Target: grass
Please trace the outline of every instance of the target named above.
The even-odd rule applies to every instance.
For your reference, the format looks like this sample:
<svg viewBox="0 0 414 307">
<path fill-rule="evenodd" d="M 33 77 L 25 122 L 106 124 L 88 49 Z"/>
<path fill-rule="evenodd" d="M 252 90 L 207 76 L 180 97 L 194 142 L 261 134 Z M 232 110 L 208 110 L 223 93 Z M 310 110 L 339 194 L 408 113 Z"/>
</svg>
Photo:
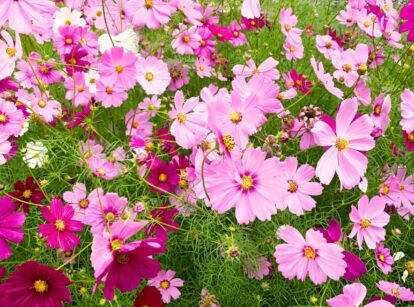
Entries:
<svg viewBox="0 0 414 307">
<path fill-rule="evenodd" d="M 185 281 L 181 298 L 171 306 L 196 306 L 200 299 L 200 291 L 204 287 L 214 294 L 222 306 L 304 306 L 324 305 L 326 299 L 342 292 L 345 281 L 331 282 L 316 287 L 308 279 L 304 282 L 286 280 L 279 273 L 273 257 L 275 245 L 281 242 L 274 235 L 279 226 L 289 224 L 297 228 L 303 233 L 309 228 L 326 225 L 331 216 L 337 218 L 349 234 L 351 226 L 348 216 L 351 205 L 356 203 L 362 193 L 358 189 L 341 191 L 336 177 L 320 197 L 316 197 L 318 207 L 300 218 L 288 212 L 280 212 L 268 222 L 255 222 L 246 226 L 237 225 L 233 210 L 221 215 L 208 209 L 203 203 L 199 203 L 197 208 L 189 217 L 179 217 L 181 229 L 169 237 L 166 254 L 158 257 L 163 268 L 177 271 L 177 276 Z M 150 192 L 148 186 L 138 178 L 132 161 L 125 162 L 129 173 L 112 181 L 99 180 L 79 164 L 78 140 L 87 140 L 93 130 L 99 133 L 98 141 L 110 150 L 120 146 L 128 149 L 128 141 L 124 134 L 124 115 L 146 96 L 142 89 L 137 86 L 129 95 L 129 99 L 119 108 L 94 110 L 88 132 L 78 128 L 69 132 L 60 123 L 55 127 L 45 126 L 33 120 L 30 124 L 30 131 L 19 140 L 20 150 L 18 155 L 0 168 L 0 180 L 4 187 L 3 193 L 13 190 L 12 184 L 29 176 L 48 181 L 43 188 L 51 198 L 69 190 L 76 181 L 85 183 L 89 191 L 98 186 L 128 198 L 131 205 L 141 200 L 151 207 L 166 201 L 165 197 Z M 283 72 L 295 69 L 317 83 L 309 61 L 311 54 L 323 61 L 327 70 L 331 71 L 329 63 L 315 50 L 313 37 L 303 36 L 305 48 L 305 59 L 293 63 L 286 61 L 281 54 L 283 39 L 277 17 L 280 8 L 292 6 L 299 19 L 299 27 L 303 29 L 309 24 L 313 25 L 315 33 L 322 33 L 323 25 L 332 22 L 334 28 L 342 30 L 333 19 L 344 3 L 335 6 L 333 1 L 280 1 L 274 2 L 265 0 L 263 4 L 272 25 L 256 34 L 248 33 L 249 45 L 234 50 L 229 44 L 220 44 L 219 51 L 228 61 L 229 72 L 234 65 L 245 62 L 244 53 L 250 53 L 257 64 L 272 55 L 280 62 L 278 69 Z M 399 94 L 404 88 L 412 86 L 413 70 L 411 66 L 414 57 L 403 50 L 395 53 L 404 55 L 401 67 L 388 57 L 396 52 L 385 46 L 387 56 L 385 64 L 369 72 L 369 85 L 373 97 L 384 91 L 392 95 L 392 121 L 386 136 L 377 141 L 376 148 L 368 153 L 369 163 L 367 175 L 369 183 L 368 196 L 374 196 L 381 181 L 379 175 L 385 164 L 405 165 L 410 173 L 414 172 L 413 154 L 394 156 L 390 148 L 391 141 L 402 149 L 403 143 L 399 121 Z M 63 270 L 73 281 L 71 288 L 74 304 L 78 306 L 94 306 L 102 304 L 109 306 L 129 306 L 137 293 L 121 294 L 117 291 L 117 299 L 110 303 L 103 299 L 101 288 L 94 296 L 91 292 L 94 284 L 93 271 L 89 262 L 90 251 L 88 246 L 93 238 L 86 228 L 81 235 L 81 244 L 74 253 L 86 249 L 76 257 L 76 263 L 63 266 Z M 58 260 L 55 251 L 48 249 L 38 235 L 37 225 L 44 223 L 39 210 L 32 207 L 25 225 L 25 239 L 22 244 L 13 247 L 13 256 L 0 264 L 12 272 L 16 264 L 29 260 L 35 260 L 58 268 L 63 262 Z M 394 252 L 401 251 L 406 254 L 406 260 L 414 258 L 414 223 L 393 215 L 387 230 L 385 245 Z M 344 244 L 366 262 L 369 272 L 359 280 L 368 288 L 368 298 L 380 293 L 374 284 L 381 279 L 395 281 L 402 284 L 403 260 L 395 264 L 393 273 L 386 276 L 376 266 L 374 254 L 366 249 L 360 251 L 351 246 L 355 239 Z M 22 161 L 20 152 L 28 141 L 41 140 L 49 149 L 50 160 L 43 168 L 31 170 Z M 261 281 L 248 279 L 243 270 L 243 262 L 259 255 L 268 256 L 272 261 L 275 272 Z M 326 113 L 333 115 L 340 101 L 319 87 L 289 110 L 296 115 L 301 106 L 312 104 L 320 105 Z M 323 151 L 317 148 L 300 152 L 296 141 L 292 140 L 282 146 L 283 156 L 296 155 L 301 163 L 308 163 L 315 166 Z M 155 46 L 165 41 L 165 58 L 176 58 L 169 45 L 171 39 L 165 32 L 144 30 L 143 34 Z M 185 97 L 197 96 L 202 88 L 212 80 L 199 80 L 192 71 L 190 84 L 184 87 Z M 226 13 L 221 20 L 224 24 L 239 16 L 240 1 L 220 2 Z M 273 120 L 266 124 L 262 130 L 252 141 L 258 146 L 268 133 L 276 135 L 280 130 L 279 121 Z M 22 39 L 26 52 L 35 50 L 43 56 L 55 56 L 50 45 L 45 45 L 41 49 L 26 37 Z M 50 93 L 66 107 L 70 107 L 70 102 L 64 99 L 64 91 L 60 85 L 50 87 Z M 163 102 L 163 111 L 167 110 L 173 93 L 168 91 Z M 164 127 L 164 119 L 157 117 L 153 126 Z M 181 62 L 192 65 L 193 57 L 180 57 Z M 228 250 L 236 248 L 239 253 L 238 258 L 229 256 Z M 398 238 L 390 233 L 397 227 L 403 233 Z M 404 285 L 413 288 L 414 282 L 411 276 Z M 217 82 L 220 87 L 231 87 L 230 82 Z M 368 42 L 365 36 L 359 36 L 355 42 Z M 285 107 L 294 104 L 294 100 L 285 102 Z M 315 297 L 318 303 L 311 302 L 311 297 Z M 162 153 L 158 146 L 155 152 Z M 367 108 L 360 110 L 368 112 Z"/>
</svg>

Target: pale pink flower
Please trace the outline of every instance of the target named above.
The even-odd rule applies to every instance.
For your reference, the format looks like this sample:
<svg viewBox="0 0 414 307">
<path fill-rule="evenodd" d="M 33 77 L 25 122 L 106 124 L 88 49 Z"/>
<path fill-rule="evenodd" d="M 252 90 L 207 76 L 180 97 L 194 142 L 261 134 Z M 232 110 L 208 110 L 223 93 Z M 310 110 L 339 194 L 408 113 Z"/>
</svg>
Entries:
<svg viewBox="0 0 414 307">
<path fill-rule="evenodd" d="M 259 18 L 261 13 L 261 6 L 259 0 L 243 0 L 242 6 L 241 9 L 242 16 L 248 19 L 250 19 Z"/>
<path fill-rule="evenodd" d="M 87 161 L 89 169 L 97 176 L 99 177 L 107 180 L 111 180 L 118 176 L 119 176 L 119 170 L 111 163 L 105 159 L 103 158 L 97 157 L 93 157 L 87 160 Z"/>
<path fill-rule="evenodd" d="M 171 299 L 176 300 L 180 297 L 181 293 L 177 288 L 183 287 L 184 281 L 178 278 L 174 278 L 176 272 L 171 270 L 162 270 L 158 272 L 157 276 L 148 280 L 148 285 L 156 287 L 160 292 L 164 303 L 169 304 Z"/>
<path fill-rule="evenodd" d="M 130 110 L 125 116 L 126 132 L 125 130 L 126 135 L 139 135 L 143 138 L 151 137 L 152 131 L 152 124 L 150 120 L 150 116 L 149 112 L 145 112 L 139 109 L 134 110 Z"/>
<path fill-rule="evenodd" d="M 202 13 L 198 10 L 197 4 L 199 4 L 195 1 L 191 0 L 175 0 L 174 3 L 175 8 L 183 13 L 188 21 L 190 23 L 196 26 L 201 26 L 202 24 L 201 20 L 203 17 Z"/>
<path fill-rule="evenodd" d="M 70 205 L 71 205 L 75 212 L 73 219 L 84 223 L 88 212 L 89 203 L 90 203 L 89 199 L 87 198 L 86 187 L 83 183 L 76 183 L 73 187 L 73 191 L 67 191 L 63 193 L 63 200 Z"/>
<path fill-rule="evenodd" d="M 296 157 L 287 157 L 284 161 L 284 170 L 275 181 L 275 193 L 278 199 L 276 203 L 278 209 L 282 210 L 289 209 L 289 211 L 299 216 L 304 214 L 304 211 L 310 211 L 316 206 L 316 201 L 311 196 L 322 195 L 323 188 L 321 184 L 316 182 L 309 182 L 314 177 L 315 173 L 314 168 L 307 164 L 301 165 L 298 169 L 298 162 Z"/>
<path fill-rule="evenodd" d="M 252 279 L 261 280 L 266 276 L 270 275 L 271 274 L 272 268 L 272 264 L 267 257 L 263 256 L 258 256 L 252 259 L 248 259 L 244 267 L 244 271 L 247 276 Z"/>
<path fill-rule="evenodd" d="M 31 110 L 42 118 L 45 122 L 51 122 L 61 114 L 61 104 L 55 100 L 50 97 L 48 92 L 42 93 L 41 94 L 39 90 L 35 90 L 35 94 L 34 98 L 31 102 Z"/>
<path fill-rule="evenodd" d="M 206 113 L 206 105 L 199 102 L 198 98 L 192 97 L 184 102 L 184 97 L 182 91 L 176 91 L 174 99 L 174 105 L 171 109 L 168 114 L 173 121 L 170 128 L 171 134 L 175 137 L 177 144 L 186 149 L 189 149 L 198 143 L 198 141 L 206 136 L 208 132 Z"/>
<path fill-rule="evenodd" d="M 316 173 L 322 184 L 329 184 L 332 180 L 336 172 L 343 187 L 350 189 L 359 184 L 367 169 L 368 161 L 366 157 L 361 151 L 368 151 L 375 147 L 375 143 L 371 135 L 373 124 L 368 115 L 363 115 L 355 120 L 358 104 L 356 98 L 343 101 L 339 108 L 336 119 L 336 129 L 335 133 L 328 124 L 323 121 L 316 122 L 312 131 L 317 145 L 330 147 L 323 155 L 317 164 Z"/>
<path fill-rule="evenodd" d="M 127 15 L 131 20 L 132 24 L 138 27 L 142 27 L 146 26 L 151 29 L 156 29 L 160 28 L 160 25 L 165 24 L 169 22 L 172 11 L 170 3 L 158 0 L 129 0 L 125 5 Z"/>
<path fill-rule="evenodd" d="M 235 47 L 241 46 L 245 44 L 247 40 L 246 36 L 242 33 L 242 29 L 239 24 L 237 20 L 234 20 L 230 23 L 229 28 L 229 29 L 232 33 L 232 38 L 230 41 L 231 44 Z"/>
<path fill-rule="evenodd" d="M 353 228 L 349 236 L 351 238 L 356 235 L 359 248 L 362 249 L 362 244 L 364 240 L 369 249 L 375 249 L 378 243 L 384 241 L 386 232 L 384 226 L 388 224 L 390 217 L 384 210 L 385 208 L 385 201 L 376 195 L 371 200 L 364 194 L 358 202 L 358 209 L 353 205 L 349 215 L 350 219 L 354 224 Z"/>
<path fill-rule="evenodd" d="M 369 88 L 369 87 L 366 86 L 366 82 L 363 80 L 362 80 L 358 82 L 353 91 L 355 96 L 361 104 L 365 106 L 369 106 L 371 103 L 371 92 Z"/>
<path fill-rule="evenodd" d="M 5 78 L 11 76 L 14 71 L 16 62 L 17 60 L 21 59 L 23 54 L 22 47 L 19 34 L 16 33 L 16 41 L 14 41 L 10 34 L 4 30 L 0 32 L 1 37 L 6 41 L 0 40 L 0 80 Z"/>
<path fill-rule="evenodd" d="M 121 106 L 124 101 L 128 98 L 128 95 L 126 91 L 116 85 L 113 86 L 103 82 L 99 80 L 96 85 L 96 92 L 95 94 L 96 100 L 102 102 L 102 106 L 106 108 L 114 107 L 118 107 Z"/>
<path fill-rule="evenodd" d="M 396 297 L 398 300 L 403 301 L 414 301 L 414 295 L 413 291 L 408 288 L 403 287 L 396 283 L 395 283 L 382 280 L 377 283 L 377 287 L 382 291 L 388 294 L 389 295 Z"/>
<path fill-rule="evenodd" d="M 402 118 L 400 122 L 402 129 L 408 132 L 414 131 L 414 93 L 409 89 L 405 89 L 403 93 L 401 95 L 401 114 Z"/>
<path fill-rule="evenodd" d="M 213 68 L 209 65 L 211 65 L 210 60 L 204 57 L 199 57 L 195 62 L 195 66 L 197 74 L 200 78 L 209 77 L 213 76 L 212 75 Z"/>
<path fill-rule="evenodd" d="M 360 29 L 362 30 L 371 37 L 381 37 L 382 35 L 378 17 L 372 13 L 367 13 L 367 9 L 363 9 L 359 11 L 358 16 L 357 23 Z"/>
<path fill-rule="evenodd" d="M 316 38 L 316 46 L 319 52 L 323 54 L 327 59 L 331 60 L 332 58 L 332 53 L 336 51 L 337 50 L 341 50 L 337 42 L 329 35 L 317 35 Z"/>
<path fill-rule="evenodd" d="M 10 142 L 9 141 L 9 135 L 7 134 L 3 134 L 3 132 L 1 132 L 0 135 L 0 165 L 2 165 L 6 163 L 8 159 L 7 157 L 12 149 L 12 146 Z"/>
<path fill-rule="evenodd" d="M 161 106 L 161 100 L 156 96 L 152 96 L 151 98 L 147 97 L 144 98 L 143 101 L 138 104 L 138 108 L 142 110 L 144 110 L 152 117 L 154 117 L 157 113 Z"/>
<path fill-rule="evenodd" d="M 4 100 L 0 97 L 0 131 L 2 135 L 6 135 L 8 137 L 12 135 L 17 137 L 21 133 L 25 119 L 24 115 L 22 110 L 18 109 L 14 103 Z"/>
<path fill-rule="evenodd" d="M 260 75 L 270 80 L 277 80 L 280 78 L 280 74 L 276 67 L 278 65 L 278 61 L 271 57 L 270 57 L 261 64 L 257 68 L 255 62 L 251 59 L 245 64 L 248 66 L 238 64 L 233 67 L 233 73 L 237 76 L 241 76 L 245 78 L 248 77 Z"/>
<path fill-rule="evenodd" d="M 286 244 L 280 244 L 276 245 L 275 251 L 274 255 L 278 264 L 278 269 L 284 277 L 291 280 L 295 277 L 300 280 L 304 281 L 308 273 L 310 278 L 313 283 L 318 285 L 326 282 L 328 277 L 334 280 L 339 280 L 345 273 L 347 265 L 344 259 L 343 248 L 337 244 L 333 243 L 328 243 L 321 232 L 310 228 L 306 233 L 306 238 L 303 237 L 298 230 L 293 227 L 288 225 L 284 225 L 278 229 L 277 236 L 286 242 Z"/>
<path fill-rule="evenodd" d="M 379 244 L 375 250 L 375 256 L 378 267 L 381 269 L 384 274 L 387 274 L 393 271 L 391 266 L 394 262 L 394 258 L 392 257 L 390 249 L 386 248 L 385 248 L 383 244 Z"/>
<path fill-rule="evenodd" d="M 200 45 L 201 37 L 197 32 L 197 27 L 193 26 L 187 30 L 186 25 L 182 25 L 172 33 L 175 38 L 172 42 L 172 46 L 176 53 L 181 54 L 186 54 L 190 55 L 194 54 L 196 49 L 198 49 Z"/>
<path fill-rule="evenodd" d="M 285 55 L 288 61 L 302 59 L 304 54 L 304 47 L 302 43 L 296 43 L 293 41 L 289 39 L 287 39 L 284 44 L 283 47 L 285 51 Z"/>
<path fill-rule="evenodd" d="M 170 83 L 171 78 L 169 73 L 167 64 L 153 56 L 150 56 L 145 59 L 138 59 L 136 66 L 136 79 L 143 88 L 148 95 L 159 95 L 163 93 L 166 89 Z"/>
<path fill-rule="evenodd" d="M 312 55 L 311 61 L 311 65 L 315 73 L 327 91 L 339 98 L 342 99 L 343 95 L 343 91 L 336 87 L 334 83 L 333 78 L 329 73 L 325 73 L 324 67 L 322 62 L 316 62 L 315 58 Z"/>
<path fill-rule="evenodd" d="M 88 86 L 86 84 L 84 74 L 83 72 L 75 72 L 72 77 L 67 77 L 65 80 L 64 85 L 67 90 L 65 96 L 66 100 L 71 100 L 74 107 L 80 106 L 84 106 L 88 105 L 92 97 L 92 95 L 89 90 Z"/>
<path fill-rule="evenodd" d="M 302 30 L 299 29 L 295 27 L 297 24 L 298 20 L 296 16 L 292 14 L 292 8 L 288 7 L 290 8 L 284 9 L 284 8 L 280 10 L 279 17 L 279 21 L 281 25 L 281 27 L 282 33 L 293 41 L 299 43 L 301 42 L 301 38 Z"/>
<path fill-rule="evenodd" d="M 400 195 L 399 200 L 396 205 L 400 207 L 400 204 L 407 209 L 414 212 L 414 208 L 411 203 L 414 203 L 414 194 L 413 175 L 410 175 L 406 177 L 407 171 L 408 170 L 404 167 L 399 167 L 396 175 L 399 181 L 399 185 Z"/>
<path fill-rule="evenodd" d="M 357 22 L 358 18 L 358 10 L 349 7 L 345 10 L 341 10 L 336 18 L 340 23 L 341 24 L 349 27 L 353 25 Z"/>
<path fill-rule="evenodd" d="M 377 134 L 384 135 L 390 123 L 390 118 L 389 114 L 391 110 L 391 99 L 389 95 L 385 96 L 384 92 L 376 98 L 373 106 L 373 110 L 370 116 L 374 124 L 374 133 Z"/>
</svg>

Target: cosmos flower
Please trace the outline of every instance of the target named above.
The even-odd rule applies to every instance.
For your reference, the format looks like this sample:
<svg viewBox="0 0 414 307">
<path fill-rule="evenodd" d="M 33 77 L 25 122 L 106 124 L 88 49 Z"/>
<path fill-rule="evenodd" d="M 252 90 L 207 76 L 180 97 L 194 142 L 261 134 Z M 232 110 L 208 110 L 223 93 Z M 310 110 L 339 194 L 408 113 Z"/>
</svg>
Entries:
<svg viewBox="0 0 414 307">
<path fill-rule="evenodd" d="M 42 167 L 44 163 L 48 160 L 48 150 L 44 145 L 42 142 L 38 141 L 34 142 L 28 142 L 26 145 L 26 151 L 23 157 L 23 161 L 31 168 Z"/>
<path fill-rule="evenodd" d="M 403 301 L 414 301 L 414 292 L 408 288 L 403 287 L 396 283 L 395 283 L 382 280 L 377 283 L 377 287 L 382 291 L 389 295 L 396 297 L 398 300 Z"/>
<path fill-rule="evenodd" d="M 178 278 L 174 278 L 176 272 L 171 270 L 166 271 L 162 270 L 158 272 L 157 276 L 149 280 L 147 285 L 156 287 L 160 292 L 164 303 L 170 303 L 171 299 L 176 300 L 180 297 L 181 294 L 178 288 L 183 287 L 184 281 Z"/>
<path fill-rule="evenodd" d="M 39 183 L 35 181 L 35 179 L 31 176 L 26 178 L 25 182 L 17 181 L 14 185 L 15 191 L 8 192 L 10 196 L 13 197 L 13 201 L 15 205 L 15 210 L 17 210 L 21 207 L 23 207 L 24 212 L 28 212 L 30 207 L 28 203 L 32 203 L 35 204 L 40 205 L 45 196 L 42 190 L 39 189 Z"/>
<path fill-rule="evenodd" d="M 151 165 L 150 169 L 150 173 L 147 179 L 150 184 L 150 189 L 161 194 L 165 194 L 167 192 L 172 193 L 179 182 L 180 179 L 176 168 L 173 163 L 168 163 L 164 161 L 158 160 Z"/>
<path fill-rule="evenodd" d="M 23 54 L 22 47 L 19 34 L 16 33 L 16 40 L 14 41 L 10 34 L 6 30 L 1 31 L 1 38 L 6 41 L 0 40 L 0 80 L 11 76 L 15 68 L 16 61 L 21 58 Z M 1 7 L 0 10 L 1 13 Z"/>
<path fill-rule="evenodd" d="M 376 247 L 375 252 L 375 256 L 378 267 L 381 269 L 384 274 L 388 274 L 388 273 L 392 272 L 392 267 L 391 267 L 394 262 L 394 258 L 392 257 L 390 249 L 383 247 L 385 246 L 381 244 Z"/>
<path fill-rule="evenodd" d="M 148 95 L 159 95 L 163 93 L 166 89 L 170 83 L 171 78 L 169 73 L 167 64 L 153 56 L 150 56 L 145 59 L 138 59 L 136 66 L 136 78 L 138 82 L 143 88 Z"/>
</svg>

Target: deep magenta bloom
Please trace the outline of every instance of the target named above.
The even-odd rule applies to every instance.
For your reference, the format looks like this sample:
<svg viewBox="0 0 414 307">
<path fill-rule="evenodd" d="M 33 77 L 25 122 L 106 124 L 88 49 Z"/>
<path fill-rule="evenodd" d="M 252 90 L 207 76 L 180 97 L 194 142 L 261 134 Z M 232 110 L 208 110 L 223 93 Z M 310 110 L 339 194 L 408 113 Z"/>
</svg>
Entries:
<svg viewBox="0 0 414 307">
<path fill-rule="evenodd" d="M 156 287 L 152 286 L 145 286 L 138 294 L 134 302 L 132 307 L 163 307 L 165 306 L 162 300 L 161 294 Z"/>
<path fill-rule="evenodd" d="M 231 30 L 227 27 L 223 26 L 210 25 L 209 28 L 213 35 L 215 35 L 219 41 L 223 42 L 231 40 L 233 37 Z"/>
<path fill-rule="evenodd" d="M 313 84 L 308 80 L 301 74 L 297 73 L 295 69 L 293 69 L 287 74 L 283 74 L 283 78 L 288 88 L 294 88 L 306 95 L 309 94 Z"/>
<path fill-rule="evenodd" d="M 406 21 L 400 25 L 399 31 L 400 33 L 407 32 L 408 32 L 407 39 L 407 41 L 411 41 L 410 42 L 414 41 L 414 0 L 409 1 L 411 2 L 403 6 L 402 10 L 401 8 L 400 16 L 402 20 Z"/>
<path fill-rule="evenodd" d="M 71 295 L 68 286 L 72 283 L 63 273 L 49 266 L 33 261 L 28 261 L 16 267 L 16 271 L 10 275 L 6 282 L 3 284 L 1 289 L 4 294 L 4 306 L 19 306 L 54 307 L 62 305 L 62 301 L 71 303 Z"/>
<path fill-rule="evenodd" d="M 35 182 L 33 177 L 26 177 L 25 183 L 19 180 L 14 185 L 15 191 L 10 192 L 9 195 L 13 197 L 13 201 L 15 205 L 15 210 L 18 210 L 21 205 L 25 213 L 29 211 L 29 203 L 37 204 L 40 205 L 42 201 L 45 197 L 43 192 L 39 188 L 39 183 Z"/>
<path fill-rule="evenodd" d="M 165 203 L 165 205 L 156 210 L 151 210 L 149 219 L 150 221 L 145 231 L 145 236 L 151 236 L 154 232 L 157 238 L 165 241 L 168 237 L 167 230 L 172 232 L 176 232 L 179 228 L 180 225 L 176 222 L 174 222 L 174 217 L 178 214 L 178 210 L 175 208 L 168 209 L 168 207 Z"/>
<path fill-rule="evenodd" d="M 69 76 L 71 76 L 76 72 L 80 72 L 85 71 L 87 70 L 90 63 L 83 59 L 89 54 L 86 50 L 79 46 L 74 46 L 69 52 L 64 55 L 64 59 L 66 64 L 66 70 Z"/>
<path fill-rule="evenodd" d="M 23 239 L 24 235 L 24 231 L 20 229 L 23 225 L 25 221 L 25 214 L 22 212 L 14 212 L 15 206 L 11 200 L 9 196 L 3 196 L 0 200 L 0 259 L 6 259 L 10 257 L 12 253 L 7 241 L 10 241 L 16 243 L 20 243 Z"/>
<path fill-rule="evenodd" d="M 60 199 L 53 199 L 50 204 L 50 209 L 46 206 L 43 207 L 41 212 L 43 217 L 48 223 L 39 226 L 39 231 L 42 236 L 45 237 L 48 244 L 52 249 L 60 248 L 66 251 L 70 251 L 80 243 L 79 238 L 73 233 L 82 231 L 82 223 L 72 219 L 75 213 L 73 208 L 68 205 L 63 206 Z"/>
<path fill-rule="evenodd" d="M 178 173 L 177 169 L 173 163 L 168 163 L 164 161 L 158 161 L 152 165 L 150 174 L 147 179 L 149 183 L 151 183 L 150 189 L 161 194 L 165 194 L 166 191 L 172 193 L 179 182 L 180 179 Z"/>
</svg>

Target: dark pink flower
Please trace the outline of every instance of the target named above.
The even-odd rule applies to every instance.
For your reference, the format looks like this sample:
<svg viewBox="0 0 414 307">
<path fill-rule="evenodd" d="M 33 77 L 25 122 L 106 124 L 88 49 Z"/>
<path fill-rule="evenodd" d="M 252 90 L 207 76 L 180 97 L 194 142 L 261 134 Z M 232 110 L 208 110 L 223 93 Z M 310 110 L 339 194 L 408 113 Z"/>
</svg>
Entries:
<svg viewBox="0 0 414 307">
<path fill-rule="evenodd" d="M 151 168 L 151 171 L 147 179 L 150 184 L 151 184 L 150 189 L 161 194 L 168 192 L 172 193 L 179 182 L 179 177 L 177 169 L 173 163 L 168 163 L 164 161 L 158 161 L 158 163 L 154 163 Z"/>
<path fill-rule="evenodd" d="M 179 228 L 180 225 L 176 222 L 174 222 L 174 218 L 179 211 L 175 208 L 168 209 L 168 207 L 165 203 L 165 205 L 156 210 L 151 210 L 148 218 L 150 222 L 149 222 L 148 226 L 145 231 L 145 236 L 151 236 L 154 232 L 157 238 L 165 241 L 168 237 L 167 230 L 172 232 L 176 232 Z"/>
<path fill-rule="evenodd" d="M 411 1 L 402 7 L 400 14 L 401 19 L 405 21 L 405 22 L 401 24 L 399 31 L 400 33 L 407 32 L 408 32 L 407 39 L 407 41 L 411 41 L 410 42 L 414 41 L 414 0 L 411 0 Z"/>
</svg>

